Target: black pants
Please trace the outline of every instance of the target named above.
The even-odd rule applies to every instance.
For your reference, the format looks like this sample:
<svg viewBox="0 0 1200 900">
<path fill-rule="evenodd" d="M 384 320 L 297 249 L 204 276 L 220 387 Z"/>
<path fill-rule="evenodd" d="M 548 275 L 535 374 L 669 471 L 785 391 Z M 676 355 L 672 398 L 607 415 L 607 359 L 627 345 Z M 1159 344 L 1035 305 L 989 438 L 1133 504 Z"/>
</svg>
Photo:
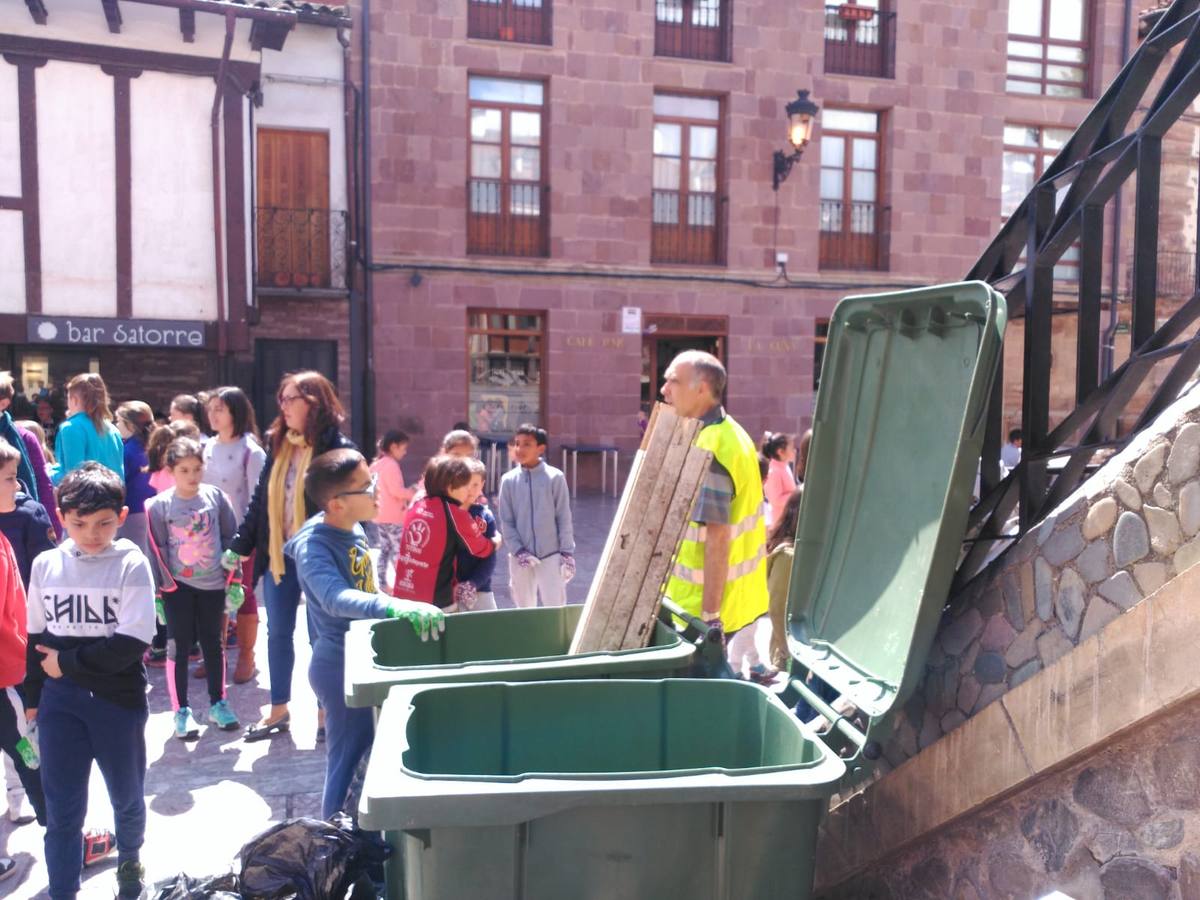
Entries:
<svg viewBox="0 0 1200 900">
<path fill-rule="evenodd" d="M 223 590 L 200 590 L 177 580 L 177 590 L 164 595 L 163 601 L 168 633 L 167 681 L 174 710 L 188 706 L 188 660 L 190 649 L 197 639 L 200 644 L 204 661 L 210 701 L 214 703 L 225 698 L 225 663 L 221 640 L 225 610 L 225 595 Z"/>
<path fill-rule="evenodd" d="M 0 689 L 0 749 L 10 756 L 27 797 L 36 814 L 38 823 L 46 826 L 45 800 L 39 770 L 31 770 L 25 764 L 17 749 L 17 743 L 22 737 L 18 722 L 24 719 L 24 705 L 15 688 Z"/>
</svg>

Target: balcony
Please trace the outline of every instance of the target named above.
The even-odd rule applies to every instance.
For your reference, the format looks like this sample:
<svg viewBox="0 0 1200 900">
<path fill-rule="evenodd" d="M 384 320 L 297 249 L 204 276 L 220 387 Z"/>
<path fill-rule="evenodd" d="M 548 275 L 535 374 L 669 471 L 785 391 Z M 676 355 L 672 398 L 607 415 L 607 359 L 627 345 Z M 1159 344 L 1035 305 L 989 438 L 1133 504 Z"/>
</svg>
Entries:
<svg viewBox="0 0 1200 900">
<path fill-rule="evenodd" d="M 1156 280 L 1157 296 L 1164 299 L 1185 299 L 1192 296 L 1196 291 L 1196 253 L 1189 251 L 1176 251 L 1160 250 L 1157 255 L 1157 276 Z M 1133 291 L 1134 266 L 1130 265 L 1126 271 L 1126 292 L 1131 295 Z"/>
<path fill-rule="evenodd" d="M 256 285 L 261 288 L 329 289 L 344 290 L 347 286 L 347 214 L 345 210 L 268 208 L 256 208 L 257 261 Z"/>
<path fill-rule="evenodd" d="M 476 38 L 548 45 L 552 45 L 552 24 L 550 0 L 468 0 L 468 37 Z"/>
<path fill-rule="evenodd" d="M 850 202 L 822 200 L 820 209 L 819 268 L 825 270 L 887 271 L 888 267 L 888 240 L 890 221 L 890 209 L 871 202 Z"/>
<path fill-rule="evenodd" d="M 830 74 L 843 74 L 891 79 L 895 77 L 896 12 L 884 12 L 868 7 L 851 4 L 826 6 L 825 31 L 825 73 Z"/>
<path fill-rule="evenodd" d="M 680 58 L 728 62 L 731 58 L 731 0 L 656 0 L 655 55 Z"/>
<path fill-rule="evenodd" d="M 534 257 L 548 257 L 549 235 L 548 219 L 549 186 L 538 183 L 470 179 L 467 183 L 468 204 L 467 225 L 467 252 L 471 254 Z"/>
<path fill-rule="evenodd" d="M 702 265 L 720 265 L 725 263 L 725 251 L 723 239 L 726 198 L 711 194 L 693 193 L 685 195 L 675 191 L 653 191 L 653 208 L 651 261 L 655 263 L 672 263 Z M 681 222 L 680 198 L 686 196 L 686 214 Z"/>
</svg>

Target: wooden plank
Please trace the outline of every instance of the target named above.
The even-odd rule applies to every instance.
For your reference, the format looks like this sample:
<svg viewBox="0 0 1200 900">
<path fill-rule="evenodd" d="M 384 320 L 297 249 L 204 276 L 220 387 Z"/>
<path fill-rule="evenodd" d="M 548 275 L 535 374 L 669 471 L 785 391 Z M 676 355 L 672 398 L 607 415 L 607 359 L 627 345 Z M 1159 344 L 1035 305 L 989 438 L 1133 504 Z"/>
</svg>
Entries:
<svg viewBox="0 0 1200 900">
<path fill-rule="evenodd" d="M 691 445 L 675 484 L 675 488 L 636 600 L 628 620 L 627 628 L 620 645 L 620 649 L 633 649 L 645 647 L 650 642 L 667 580 L 673 566 L 676 552 L 691 519 L 691 514 L 700 490 L 711 467 L 712 452 Z"/>
<path fill-rule="evenodd" d="M 633 547 L 609 612 L 606 628 L 594 632 L 599 643 L 592 649 L 621 649 L 643 586 L 660 533 L 664 527 L 672 528 L 668 517 L 671 511 L 671 501 L 678 484 L 678 479 L 701 424 L 697 419 L 680 418 L 676 421 L 668 449 L 658 471 L 648 471 L 651 490 L 646 511 L 640 523 L 631 531 Z"/>
<path fill-rule="evenodd" d="M 619 588 L 628 558 L 634 548 L 629 534 L 638 527 L 646 511 L 649 488 L 642 473 L 659 471 L 678 417 L 673 409 L 663 404 L 655 404 L 642 443 L 631 467 L 618 509 L 604 547 L 571 647 L 570 653 L 590 652 L 597 647 L 597 638 L 606 627 L 613 600 Z"/>
</svg>

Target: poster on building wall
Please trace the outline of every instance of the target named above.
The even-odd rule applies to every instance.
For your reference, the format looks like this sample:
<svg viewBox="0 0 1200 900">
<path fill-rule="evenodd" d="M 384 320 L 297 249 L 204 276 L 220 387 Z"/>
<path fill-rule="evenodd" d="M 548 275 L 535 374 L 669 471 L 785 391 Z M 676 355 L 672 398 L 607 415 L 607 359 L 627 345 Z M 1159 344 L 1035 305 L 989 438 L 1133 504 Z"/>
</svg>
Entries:
<svg viewBox="0 0 1200 900">
<path fill-rule="evenodd" d="M 505 387 L 472 385 L 469 400 L 469 424 L 476 433 L 486 435 L 506 435 L 512 433 L 523 422 L 540 423 L 540 387 L 526 385 Z"/>
</svg>

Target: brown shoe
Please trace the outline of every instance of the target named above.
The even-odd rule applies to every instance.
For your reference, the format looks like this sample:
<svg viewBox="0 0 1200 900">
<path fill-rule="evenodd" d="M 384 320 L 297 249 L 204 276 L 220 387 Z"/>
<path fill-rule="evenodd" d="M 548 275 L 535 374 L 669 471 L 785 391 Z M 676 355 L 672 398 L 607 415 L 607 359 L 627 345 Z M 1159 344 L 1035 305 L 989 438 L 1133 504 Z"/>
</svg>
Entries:
<svg viewBox="0 0 1200 900">
<path fill-rule="evenodd" d="M 233 676 L 234 684 L 242 684 L 252 681 L 256 673 L 255 662 L 255 647 L 258 628 L 258 620 L 257 615 L 238 615 L 236 619 L 238 654 L 238 661 Z"/>
</svg>

